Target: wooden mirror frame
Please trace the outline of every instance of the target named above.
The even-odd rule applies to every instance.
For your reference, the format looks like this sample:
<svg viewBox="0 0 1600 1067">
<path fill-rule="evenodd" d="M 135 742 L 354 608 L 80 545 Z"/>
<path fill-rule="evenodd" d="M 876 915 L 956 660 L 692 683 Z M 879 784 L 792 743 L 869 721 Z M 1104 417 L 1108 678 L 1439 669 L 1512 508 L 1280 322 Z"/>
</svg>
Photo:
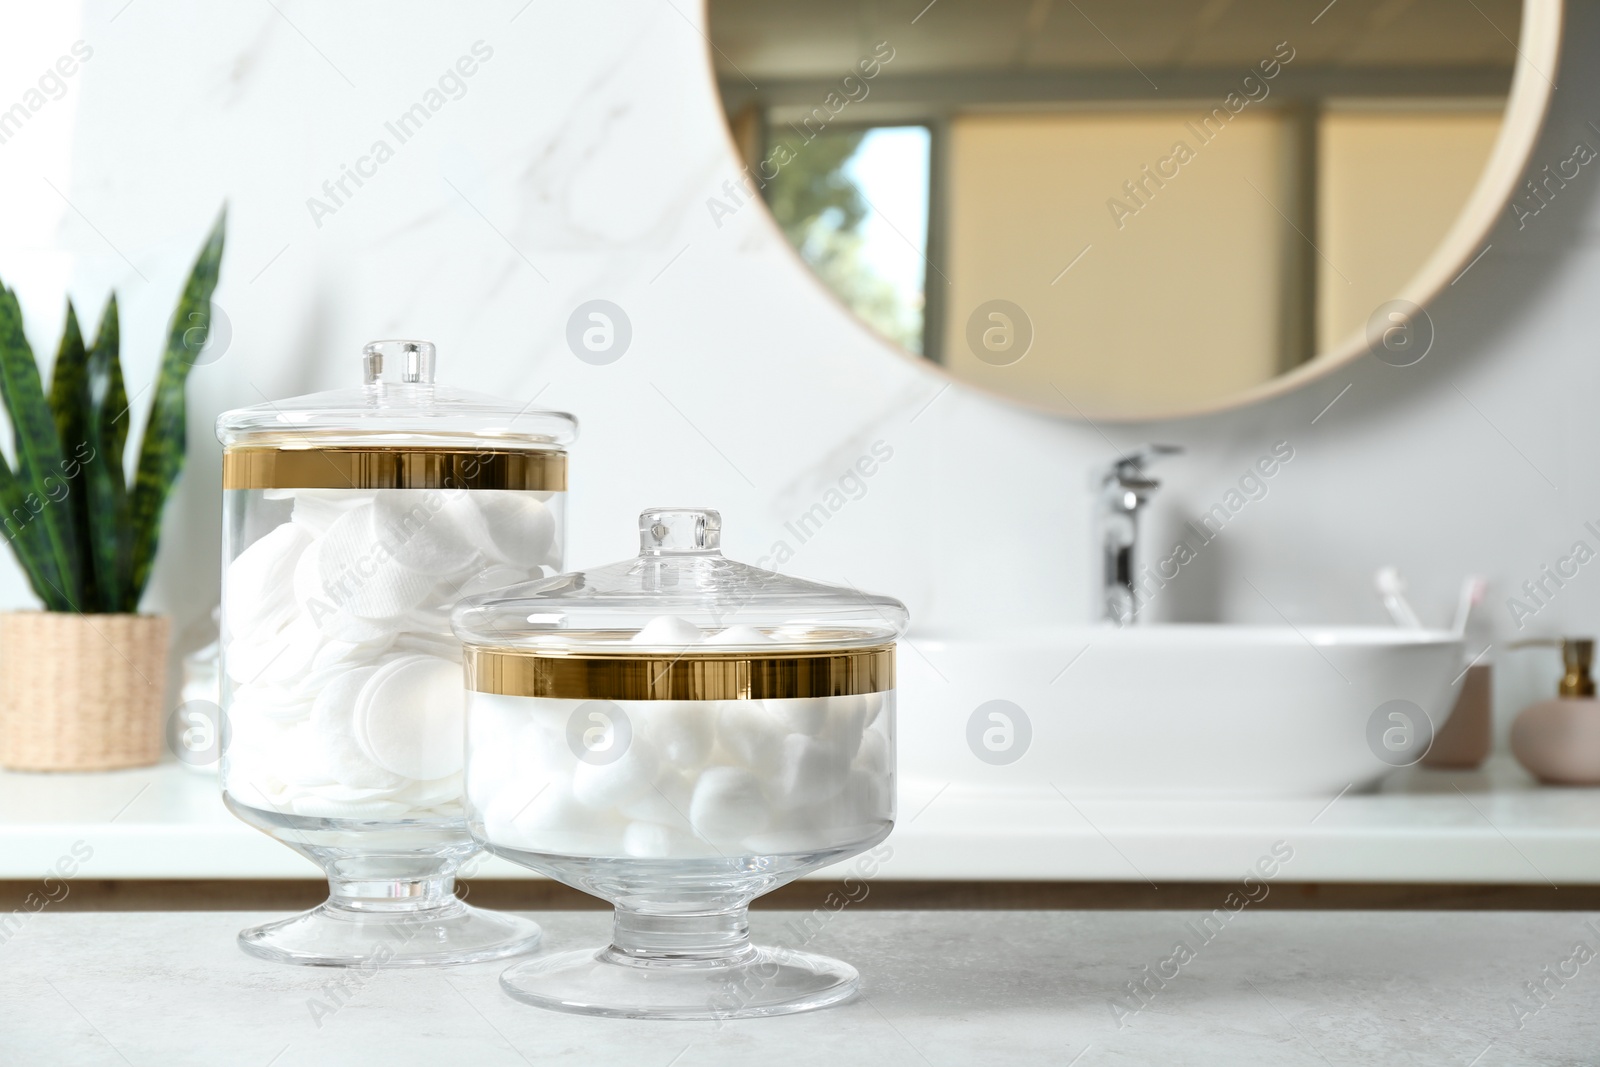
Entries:
<svg viewBox="0 0 1600 1067">
<path fill-rule="evenodd" d="M 1406 301 L 1425 309 L 1488 249 L 1484 241 L 1512 196 L 1540 134 L 1556 84 L 1564 10 L 1563 0 L 1525 0 L 1513 75 L 1502 126 L 1479 179 L 1444 238 L 1411 279 L 1390 299 Z M 772 234 L 806 275 L 856 325 L 889 351 L 951 384 L 973 389 L 1002 401 L 1053 416 L 1116 423 L 1135 423 L 1213 414 L 1251 405 L 1296 390 L 1369 353 L 1371 347 L 1364 336 L 1353 336 L 1284 373 L 1235 394 L 1198 403 L 1157 405 L 1125 411 L 1064 411 L 1058 407 L 1025 400 L 957 377 L 942 365 L 908 351 L 879 334 L 833 293 L 817 276 L 789 242 L 763 200 L 761 215 Z M 714 61 L 708 0 L 701 0 L 700 9 L 707 70 L 718 105 L 724 142 L 736 163 L 742 159 L 723 105 Z"/>
</svg>

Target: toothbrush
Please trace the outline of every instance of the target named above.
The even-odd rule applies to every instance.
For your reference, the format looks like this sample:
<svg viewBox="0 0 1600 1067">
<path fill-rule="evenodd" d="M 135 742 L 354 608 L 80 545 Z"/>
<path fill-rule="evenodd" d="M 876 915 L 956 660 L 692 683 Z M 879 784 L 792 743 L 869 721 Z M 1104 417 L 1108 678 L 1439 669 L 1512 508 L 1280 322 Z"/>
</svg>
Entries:
<svg viewBox="0 0 1600 1067">
<path fill-rule="evenodd" d="M 1382 568 L 1375 574 L 1375 585 L 1386 609 L 1397 626 L 1408 629 L 1423 629 L 1423 624 L 1404 596 L 1406 583 L 1396 568 L 1391 566 Z"/>
<path fill-rule="evenodd" d="M 1488 582 L 1480 576 L 1470 575 L 1463 581 L 1456 610 L 1452 622 L 1452 630 L 1459 635 L 1464 634 L 1473 609 L 1484 601 Z"/>
</svg>

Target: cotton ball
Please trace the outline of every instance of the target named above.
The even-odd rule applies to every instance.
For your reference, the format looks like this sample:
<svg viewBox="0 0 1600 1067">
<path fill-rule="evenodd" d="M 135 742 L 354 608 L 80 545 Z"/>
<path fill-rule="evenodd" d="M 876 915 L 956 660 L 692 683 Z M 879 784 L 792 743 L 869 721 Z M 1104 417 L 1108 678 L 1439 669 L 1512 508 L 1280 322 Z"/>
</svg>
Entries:
<svg viewBox="0 0 1600 1067">
<path fill-rule="evenodd" d="M 647 744 L 630 744 L 626 751 L 619 757 L 605 764 L 581 759 L 573 770 L 572 789 L 574 798 L 582 805 L 596 811 L 614 810 L 642 796 L 650 790 L 657 775 L 659 760 Z"/>
<path fill-rule="evenodd" d="M 499 797 L 485 817 L 486 838 L 492 843 L 539 852 L 572 855 L 615 855 L 620 852 L 623 826 L 613 815 L 595 812 L 576 802 L 572 795 L 555 782 L 544 788 L 518 810 L 502 804 Z"/>
<path fill-rule="evenodd" d="M 668 769 L 640 796 L 620 806 L 619 811 L 622 816 L 631 820 L 649 822 L 671 826 L 687 831 L 689 827 L 689 814 L 696 778 L 692 775 Z"/>
<path fill-rule="evenodd" d="M 546 562 L 551 556 L 556 531 L 554 514 L 547 506 L 528 494 L 515 491 L 488 490 L 474 492 L 470 495 L 479 512 L 482 528 L 486 534 L 484 548 L 496 562 L 522 568 L 530 568 Z"/>
<path fill-rule="evenodd" d="M 785 722 L 767 707 L 766 702 L 751 700 L 731 700 L 719 702 L 717 735 L 719 745 L 736 761 L 760 775 L 768 775 L 776 771 L 781 762 L 783 741 L 788 732 Z"/>
<path fill-rule="evenodd" d="M 730 767 L 713 767 L 702 773 L 696 785 L 690 804 L 690 821 L 695 833 L 712 842 L 734 841 L 765 830 L 770 818 L 770 812 L 763 796 L 759 779 L 745 769 Z"/>
<path fill-rule="evenodd" d="M 756 646 L 773 644 L 772 639 L 763 632 L 747 625 L 732 625 L 708 636 L 705 640 L 705 644 L 719 646 Z"/>
<path fill-rule="evenodd" d="M 636 821 L 628 824 L 621 837 L 622 853 L 632 858 L 665 859 L 679 855 L 684 851 L 685 835 L 669 826 L 656 823 Z"/>
<path fill-rule="evenodd" d="M 631 638 L 634 643 L 644 645 L 674 647 L 698 644 L 702 641 L 702 632 L 695 624 L 677 616 L 659 616 L 651 620 Z"/>
<path fill-rule="evenodd" d="M 856 830 L 863 827 L 874 828 L 894 818 L 894 805 L 891 776 L 855 769 L 850 772 L 844 788 L 834 802 L 838 809 L 840 825 Z"/>
<path fill-rule="evenodd" d="M 846 762 L 853 759 L 860 746 L 866 724 L 873 717 L 871 704 L 865 695 L 836 696 L 830 700 L 828 723 L 822 734 L 823 739 L 837 750 Z"/>
<path fill-rule="evenodd" d="M 790 734 L 782 743 L 780 769 L 768 781 L 768 793 L 774 806 L 781 810 L 791 810 L 823 802 L 838 794 L 844 786 L 849 763 L 836 748 L 817 739 L 800 734 Z"/>
<path fill-rule="evenodd" d="M 663 761 L 684 768 L 695 768 L 704 763 L 714 743 L 717 713 L 714 703 L 703 701 L 640 701 L 640 711 L 634 715 L 635 722 L 647 722 L 649 742 Z"/>
<path fill-rule="evenodd" d="M 787 724 L 788 730 L 813 736 L 823 733 L 829 723 L 831 702 L 836 698 L 814 697 L 768 700 L 768 706 Z"/>
<path fill-rule="evenodd" d="M 886 735 L 874 730 L 869 730 L 864 733 L 853 763 L 854 769 L 879 777 L 885 777 L 892 772 L 892 753 Z"/>
<path fill-rule="evenodd" d="M 494 788 L 480 787 L 478 773 L 468 768 L 467 793 L 474 822 L 481 820 L 483 837 L 494 844 L 514 844 L 522 841 L 527 832 L 542 827 L 546 821 L 565 817 L 573 806 L 566 782 L 550 777 L 526 774 L 514 774 L 505 778 Z"/>
</svg>

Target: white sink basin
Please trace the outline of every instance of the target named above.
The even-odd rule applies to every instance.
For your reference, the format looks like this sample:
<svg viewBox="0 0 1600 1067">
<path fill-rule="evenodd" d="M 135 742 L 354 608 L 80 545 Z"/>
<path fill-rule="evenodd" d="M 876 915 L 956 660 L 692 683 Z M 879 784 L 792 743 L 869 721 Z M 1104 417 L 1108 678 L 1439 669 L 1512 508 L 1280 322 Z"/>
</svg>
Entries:
<svg viewBox="0 0 1600 1067">
<path fill-rule="evenodd" d="M 1176 625 L 1125 628 L 1060 628 L 971 639 L 912 634 L 900 647 L 899 664 L 899 771 L 923 795 L 945 783 L 1000 789 L 1055 789 L 1067 794 L 1328 796 L 1367 785 L 1407 759 L 1408 729 L 1428 730 L 1413 710 L 1419 708 L 1436 731 L 1453 705 L 1463 668 L 1461 640 L 1452 632 L 1369 627 L 1269 627 Z M 979 706 L 999 699 L 1021 707 L 1026 726 L 1002 706 L 973 717 Z"/>
</svg>

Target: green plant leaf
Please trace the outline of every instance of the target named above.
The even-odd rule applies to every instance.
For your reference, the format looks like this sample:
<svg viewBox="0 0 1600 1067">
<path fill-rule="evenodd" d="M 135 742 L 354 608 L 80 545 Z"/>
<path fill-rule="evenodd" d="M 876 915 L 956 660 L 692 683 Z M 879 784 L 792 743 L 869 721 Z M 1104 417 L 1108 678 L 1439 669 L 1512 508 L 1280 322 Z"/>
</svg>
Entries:
<svg viewBox="0 0 1600 1067">
<path fill-rule="evenodd" d="M 0 289 L 0 392 L 13 428 L 15 451 L 15 497 L 32 516 L 21 529 L 41 529 L 61 599 L 74 608 L 82 602 L 78 544 L 69 510 L 58 503 L 66 495 L 61 449 L 54 418 L 45 397 L 37 364 L 23 330 L 21 309 L 14 291 Z M 48 577 L 50 568 L 40 566 L 40 575 Z"/>
<path fill-rule="evenodd" d="M 99 593 L 99 611 L 132 613 L 138 610 L 129 566 L 132 549 L 131 509 L 123 465 L 123 448 L 127 427 L 127 402 L 119 360 L 119 320 L 116 299 L 112 295 L 101 321 L 96 339 L 87 357 L 84 387 L 86 441 L 84 454 L 66 458 L 70 470 L 75 459 L 81 462 L 79 473 L 88 503 L 87 533 L 95 587 Z"/>
<path fill-rule="evenodd" d="M 48 397 L 66 467 L 61 474 L 67 486 L 67 495 L 60 505 L 66 507 L 74 527 L 79 553 L 78 566 L 83 588 L 79 606 L 86 611 L 101 610 L 99 594 L 96 587 L 89 537 L 90 503 L 81 463 L 74 462 L 74 458 L 90 448 L 88 441 L 86 376 L 87 354 L 74 306 L 69 298 L 67 302 L 65 327 L 52 370 Z"/>
<path fill-rule="evenodd" d="M 148 419 L 143 434 L 132 496 L 132 595 L 136 603 L 147 585 L 159 542 L 162 513 L 172 487 L 183 469 L 186 445 L 185 381 L 211 324 L 211 296 L 216 286 L 224 241 L 227 208 L 223 208 L 192 269 L 169 327 L 168 341 L 157 376 Z"/>
<path fill-rule="evenodd" d="M 43 529 L 25 503 L 25 494 L 7 462 L 0 456 L 0 507 L 4 512 L 3 531 L 33 590 L 47 609 L 53 611 L 69 611 L 73 609 L 62 591 L 49 544 Z"/>
</svg>

